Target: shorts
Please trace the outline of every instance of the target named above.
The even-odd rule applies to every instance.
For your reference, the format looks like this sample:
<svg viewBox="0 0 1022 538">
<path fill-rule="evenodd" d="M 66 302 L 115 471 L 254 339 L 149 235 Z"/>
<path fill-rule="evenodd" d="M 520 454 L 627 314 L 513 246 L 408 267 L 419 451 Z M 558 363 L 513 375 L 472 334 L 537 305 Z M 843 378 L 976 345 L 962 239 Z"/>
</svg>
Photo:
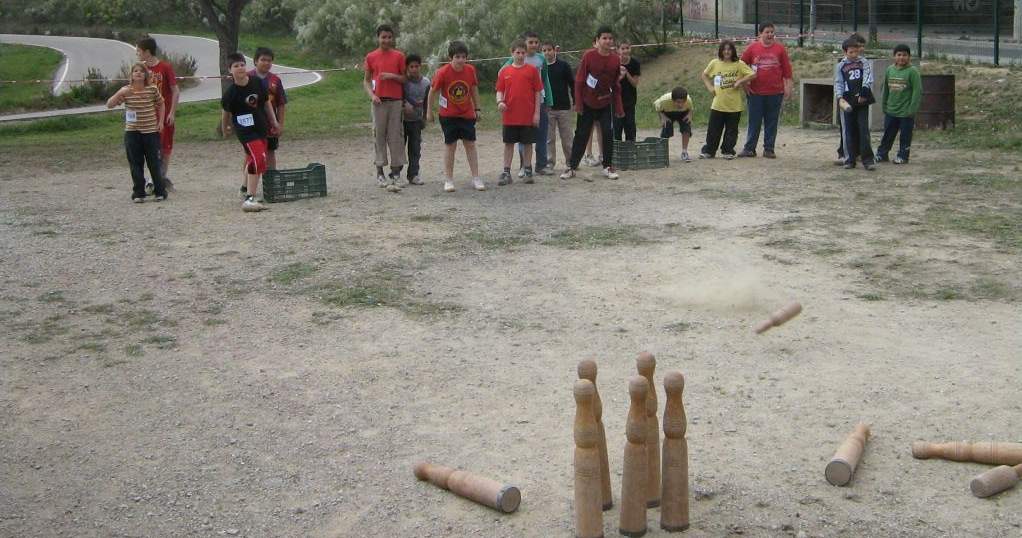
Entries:
<svg viewBox="0 0 1022 538">
<path fill-rule="evenodd" d="M 505 144 L 517 143 L 528 144 L 533 144 L 537 142 L 538 130 L 535 126 L 503 125 L 502 139 Z"/>
<path fill-rule="evenodd" d="M 168 125 L 165 124 L 160 134 L 161 144 L 161 155 L 171 155 L 173 149 L 174 135 L 174 124 Z"/>
<path fill-rule="evenodd" d="M 476 141 L 476 120 L 458 117 L 449 117 L 441 116 L 439 122 L 444 135 L 444 143 L 448 145 L 456 143 L 459 139 L 465 141 Z"/>
<path fill-rule="evenodd" d="M 279 147 L 279 137 L 268 137 L 267 140 L 267 151 L 276 151 Z"/>
<path fill-rule="evenodd" d="M 266 139 L 256 139 L 248 142 L 243 142 L 243 147 L 246 154 L 246 158 L 245 167 L 246 173 L 255 175 L 262 174 L 266 171 Z"/>
</svg>

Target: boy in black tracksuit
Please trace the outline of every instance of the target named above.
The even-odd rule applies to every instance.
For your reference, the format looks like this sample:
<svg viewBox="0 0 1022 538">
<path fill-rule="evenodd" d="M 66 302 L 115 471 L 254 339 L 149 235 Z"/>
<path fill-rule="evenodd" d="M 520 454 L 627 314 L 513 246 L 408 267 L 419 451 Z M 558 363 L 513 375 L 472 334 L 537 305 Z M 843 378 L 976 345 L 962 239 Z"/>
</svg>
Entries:
<svg viewBox="0 0 1022 538">
<path fill-rule="evenodd" d="M 863 167 L 867 170 L 874 170 L 874 155 L 872 150 L 868 125 L 868 115 L 869 105 L 875 102 L 871 89 L 873 81 L 871 71 L 865 69 L 864 60 L 860 59 L 858 43 L 853 39 L 847 39 L 842 46 L 846 56 L 836 64 L 834 77 L 835 83 L 835 99 L 839 100 L 841 110 L 841 125 L 845 154 L 844 168 L 850 169 L 855 167 L 856 157 L 861 155 Z"/>
</svg>

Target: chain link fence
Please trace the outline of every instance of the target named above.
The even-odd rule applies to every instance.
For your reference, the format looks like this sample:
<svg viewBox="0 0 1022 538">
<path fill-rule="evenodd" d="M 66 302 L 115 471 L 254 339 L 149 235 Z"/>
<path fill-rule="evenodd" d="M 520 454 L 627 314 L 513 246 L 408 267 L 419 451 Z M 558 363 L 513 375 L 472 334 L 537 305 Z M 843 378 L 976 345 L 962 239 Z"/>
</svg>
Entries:
<svg viewBox="0 0 1022 538">
<path fill-rule="evenodd" d="M 989 64 L 1022 66 L 1022 0 L 891 0 L 885 1 L 853 0 L 680 0 L 680 12 L 676 7 L 673 14 L 679 33 L 719 37 L 754 36 L 759 22 L 774 22 L 779 34 L 804 34 L 798 45 L 840 43 L 852 32 L 858 32 L 877 45 L 891 47 L 897 43 L 907 43 L 913 48 L 913 56 L 925 58 L 944 57 Z"/>
</svg>

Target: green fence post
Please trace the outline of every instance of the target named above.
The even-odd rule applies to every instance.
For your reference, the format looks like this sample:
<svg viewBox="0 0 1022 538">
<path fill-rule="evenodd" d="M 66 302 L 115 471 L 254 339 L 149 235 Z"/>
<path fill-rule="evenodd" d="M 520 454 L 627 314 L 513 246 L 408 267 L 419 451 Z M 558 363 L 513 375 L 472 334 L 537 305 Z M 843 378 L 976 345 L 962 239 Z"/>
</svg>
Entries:
<svg viewBox="0 0 1022 538">
<path fill-rule="evenodd" d="M 994 14 L 993 18 L 994 28 L 994 35 L 993 39 L 994 43 L 993 60 L 994 67 L 999 65 L 999 42 L 1000 34 L 999 30 L 1000 20 L 1000 4 L 999 0 L 994 0 L 993 3 Z"/>
<path fill-rule="evenodd" d="M 923 59 L 922 42 L 922 30 L 923 26 L 922 11 L 922 0 L 916 0 L 917 34 L 917 53 L 919 58 Z"/>
<path fill-rule="evenodd" d="M 800 48 L 804 46 L 804 0 L 799 0 L 799 32 L 798 45 Z"/>
</svg>

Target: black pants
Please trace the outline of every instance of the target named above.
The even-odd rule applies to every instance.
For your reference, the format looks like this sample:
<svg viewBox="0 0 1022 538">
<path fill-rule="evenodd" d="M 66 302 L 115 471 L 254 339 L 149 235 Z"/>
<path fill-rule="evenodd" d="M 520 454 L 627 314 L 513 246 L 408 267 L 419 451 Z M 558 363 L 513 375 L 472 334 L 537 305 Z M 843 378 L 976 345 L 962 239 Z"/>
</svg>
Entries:
<svg viewBox="0 0 1022 538">
<path fill-rule="evenodd" d="M 404 135 L 407 148 L 407 158 L 408 162 L 407 177 L 410 180 L 420 174 L 420 164 L 423 121 L 404 121 Z"/>
<path fill-rule="evenodd" d="M 872 163 L 874 159 L 874 154 L 871 147 L 870 132 L 868 126 L 868 106 L 855 106 L 851 112 L 841 112 L 841 123 L 844 146 L 844 161 L 846 165 L 850 164 L 854 166 L 856 157 L 861 156 L 863 163 Z"/>
<path fill-rule="evenodd" d="M 572 169 L 577 169 L 585 151 L 590 136 L 592 132 L 594 121 L 599 121 L 602 133 L 602 163 L 603 167 L 610 167 L 612 162 L 613 145 L 612 130 L 611 126 L 613 117 L 612 110 L 613 104 L 597 109 L 591 108 L 583 104 L 583 112 L 577 115 L 576 126 L 570 159 L 567 166 Z"/>
<path fill-rule="evenodd" d="M 623 105 L 624 116 L 620 118 L 613 117 L 613 134 L 614 140 L 636 141 L 635 105 Z"/>
<path fill-rule="evenodd" d="M 133 185 L 133 191 L 132 198 L 145 198 L 145 180 L 144 169 L 147 165 L 154 185 L 155 196 L 167 197 L 159 156 L 161 149 L 161 141 L 159 132 L 149 133 L 143 133 L 136 131 L 125 131 L 124 138 L 124 143 Z"/>
<path fill-rule="evenodd" d="M 707 129 L 706 143 L 702 148 L 701 153 L 715 156 L 719 146 L 722 154 L 729 155 L 734 155 L 738 136 L 738 129 L 741 112 L 723 112 L 711 109 Z"/>
</svg>

